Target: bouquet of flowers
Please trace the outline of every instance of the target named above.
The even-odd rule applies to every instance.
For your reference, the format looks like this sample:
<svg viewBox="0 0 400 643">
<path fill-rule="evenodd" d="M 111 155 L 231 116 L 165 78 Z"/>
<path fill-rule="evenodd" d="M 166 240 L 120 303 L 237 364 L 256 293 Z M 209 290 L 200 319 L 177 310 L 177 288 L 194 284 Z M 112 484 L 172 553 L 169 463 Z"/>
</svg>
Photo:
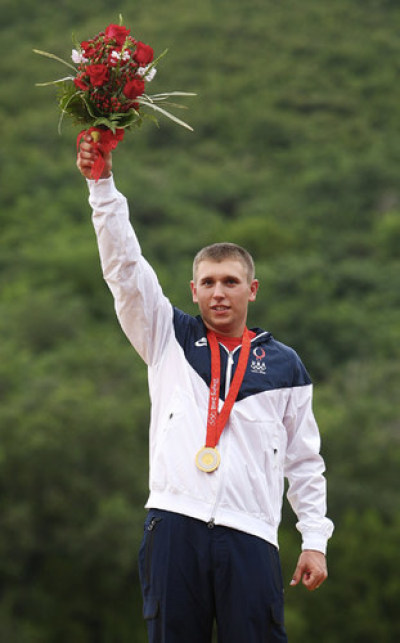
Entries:
<svg viewBox="0 0 400 643">
<path fill-rule="evenodd" d="M 145 118 L 157 122 L 154 112 L 167 117 L 176 123 L 190 130 L 190 126 L 166 110 L 161 104 L 182 107 L 181 105 L 169 102 L 170 97 L 196 95 L 188 92 L 173 92 L 151 95 L 146 94 L 146 85 L 152 81 L 157 71 L 156 64 L 165 55 L 166 51 L 155 59 L 152 47 L 137 40 L 130 34 L 130 30 L 123 26 L 120 16 L 120 25 L 110 24 L 106 29 L 89 40 L 76 43 L 71 55 L 72 63 L 66 61 L 51 53 L 35 49 L 34 52 L 62 63 L 72 70 L 75 74 L 45 83 L 36 83 L 40 86 L 58 85 L 58 104 L 61 111 L 59 123 L 59 132 L 65 115 L 71 116 L 74 122 L 87 127 L 78 136 L 77 145 L 86 132 L 90 132 L 97 151 L 97 159 L 92 173 L 93 179 L 98 180 L 104 167 L 103 154 L 113 149 L 123 138 L 125 130 L 141 126 Z"/>
</svg>

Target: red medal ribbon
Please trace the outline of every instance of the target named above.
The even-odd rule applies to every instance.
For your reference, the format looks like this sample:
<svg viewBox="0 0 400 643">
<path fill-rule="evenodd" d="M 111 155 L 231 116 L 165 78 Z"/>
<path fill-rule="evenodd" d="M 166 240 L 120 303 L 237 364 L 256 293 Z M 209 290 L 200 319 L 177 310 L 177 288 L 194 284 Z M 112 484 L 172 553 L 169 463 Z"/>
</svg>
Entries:
<svg viewBox="0 0 400 643">
<path fill-rule="evenodd" d="M 220 388 L 220 354 L 218 341 L 214 332 L 210 330 L 207 335 L 211 352 L 211 377 L 209 401 L 207 424 L 206 447 L 214 448 L 218 443 L 238 394 L 247 366 L 250 351 L 251 337 L 247 328 L 245 328 L 242 339 L 242 346 L 237 367 L 227 396 L 220 412 L 218 412 L 218 407 Z"/>
<path fill-rule="evenodd" d="M 119 142 L 123 140 L 124 134 L 124 129 L 117 129 L 115 134 L 109 129 L 104 129 L 92 127 L 87 130 L 83 130 L 77 137 L 77 147 L 79 150 L 79 145 L 82 137 L 86 134 L 91 134 L 94 132 L 98 132 L 97 136 L 93 138 L 93 146 L 96 152 L 96 158 L 92 169 L 91 176 L 97 183 L 104 169 L 105 162 L 104 161 L 104 155 L 116 148 Z"/>
</svg>

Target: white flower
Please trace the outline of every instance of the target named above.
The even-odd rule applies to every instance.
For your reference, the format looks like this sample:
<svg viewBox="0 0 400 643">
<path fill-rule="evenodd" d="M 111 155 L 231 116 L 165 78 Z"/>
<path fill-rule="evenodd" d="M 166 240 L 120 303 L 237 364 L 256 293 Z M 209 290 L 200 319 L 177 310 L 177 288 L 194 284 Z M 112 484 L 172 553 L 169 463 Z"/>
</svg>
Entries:
<svg viewBox="0 0 400 643">
<path fill-rule="evenodd" d="M 130 58 L 130 53 L 128 50 L 124 50 L 121 56 L 121 52 L 114 50 L 113 50 L 111 54 L 111 58 L 117 61 L 121 60 L 125 62 L 129 60 Z"/>
<path fill-rule="evenodd" d="M 82 63 L 88 62 L 88 59 L 84 57 L 83 52 L 75 49 L 74 50 L 73 48 L 71 57 L 73 62 L 77 64 Z"/>
<path fill-rule="evenodd" d="M 149 70 L 151 71 L 148 71 L 151 66 L 152 65 L 148 65 L 145 67 L 139 67 L 136 72 L 140 77 L 144 77 L 144 78 L 147 82 L 151 82 L 155 76 L 157 72 L 156 68 L 154 67 Z"/>
</svg>

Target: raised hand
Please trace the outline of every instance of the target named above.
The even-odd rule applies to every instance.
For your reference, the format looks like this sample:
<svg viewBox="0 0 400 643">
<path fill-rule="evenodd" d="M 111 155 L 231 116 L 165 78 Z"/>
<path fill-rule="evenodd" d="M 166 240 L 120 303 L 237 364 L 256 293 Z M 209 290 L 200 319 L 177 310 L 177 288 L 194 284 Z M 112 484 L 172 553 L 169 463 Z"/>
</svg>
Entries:
<svg viewBox="0 0 400 643">
<path fill-rule="evenodd" d="M 76 163 L 79 170 L 84 177 L 88 179 L 93 179 L 92 172 L 93 168 L 99 153 L 96 142 L 90 133 L 86 133 L 82 138 L 80 142 Z M 110 177 L 112 168 L 112 156 L 111 152 L 103 153 L 104 164 L 104 168 L 100 177 L 102 179 Z"/>
</svg>

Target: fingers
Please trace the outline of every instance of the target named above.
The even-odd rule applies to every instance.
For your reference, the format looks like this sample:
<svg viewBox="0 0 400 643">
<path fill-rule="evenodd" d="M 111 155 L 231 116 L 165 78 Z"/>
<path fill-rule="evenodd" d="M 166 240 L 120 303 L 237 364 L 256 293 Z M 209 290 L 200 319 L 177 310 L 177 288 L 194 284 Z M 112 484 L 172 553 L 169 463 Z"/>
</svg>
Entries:
<svg viewBox="0 0 400 643">
<path fill-rule="evenodd" d="M 77 157 L 77 166 L 82 175 L 87 178 L 91 178 L 91 173 L 96 157 L 97 152 L 95 148 L 94 143 L 90 135 L 85 135 L 81 140 L 79 149 Z"/>
<path fill-rule="evenodd" d="M 93 168 L 97 164 L 97 168 L 98 170 L 99 153 L 103 157 L 104 161 L 102 172 L 100 178 L 107 178 L 111 176 L 112 168 L 112 156 L 110 152 L 105 152 L 100 148 L 98 148 L 94 142 L 91 134 L 85 134 L 81 139 L 76 163 L 79 170 L 83 176 L 89 179 L 93 178 L 92 173 Z"/>
<path fill-rule="evenodd" d="M 89 135 L 85 135 L 81 140 L 77 157 L 76 164 L 79 170 L 86 178 L 90 178 L 90 176 L 94 162 L 96 158 L 96 150 L 93 144 L 92 137 Z"/>
<path fill-rule="evenodd" d="M 319 588 L 326 578 L 326 576 L 322 572 L 318 572 L 307 570 L 304 574 L 302 580 L 303 584 L 309 591 L 313 591 Z"/>
<path fill-rule="evenodd" d="M 310 591 L 318 589 L 328 576 L 325 556 L 320 552 L 307 550 L 302 552 L 290 585 L 295 586 L 301 581 L 306 588 Z"/>
<path fill-rule="evenodd" d="M 300 568 L 299 564 L 298 564 L 294 573 L 292 579 L 290 583 L 290 586 L 297 586 L 300 581 L 302 576 L 302 572 Z"/>
</svg>

